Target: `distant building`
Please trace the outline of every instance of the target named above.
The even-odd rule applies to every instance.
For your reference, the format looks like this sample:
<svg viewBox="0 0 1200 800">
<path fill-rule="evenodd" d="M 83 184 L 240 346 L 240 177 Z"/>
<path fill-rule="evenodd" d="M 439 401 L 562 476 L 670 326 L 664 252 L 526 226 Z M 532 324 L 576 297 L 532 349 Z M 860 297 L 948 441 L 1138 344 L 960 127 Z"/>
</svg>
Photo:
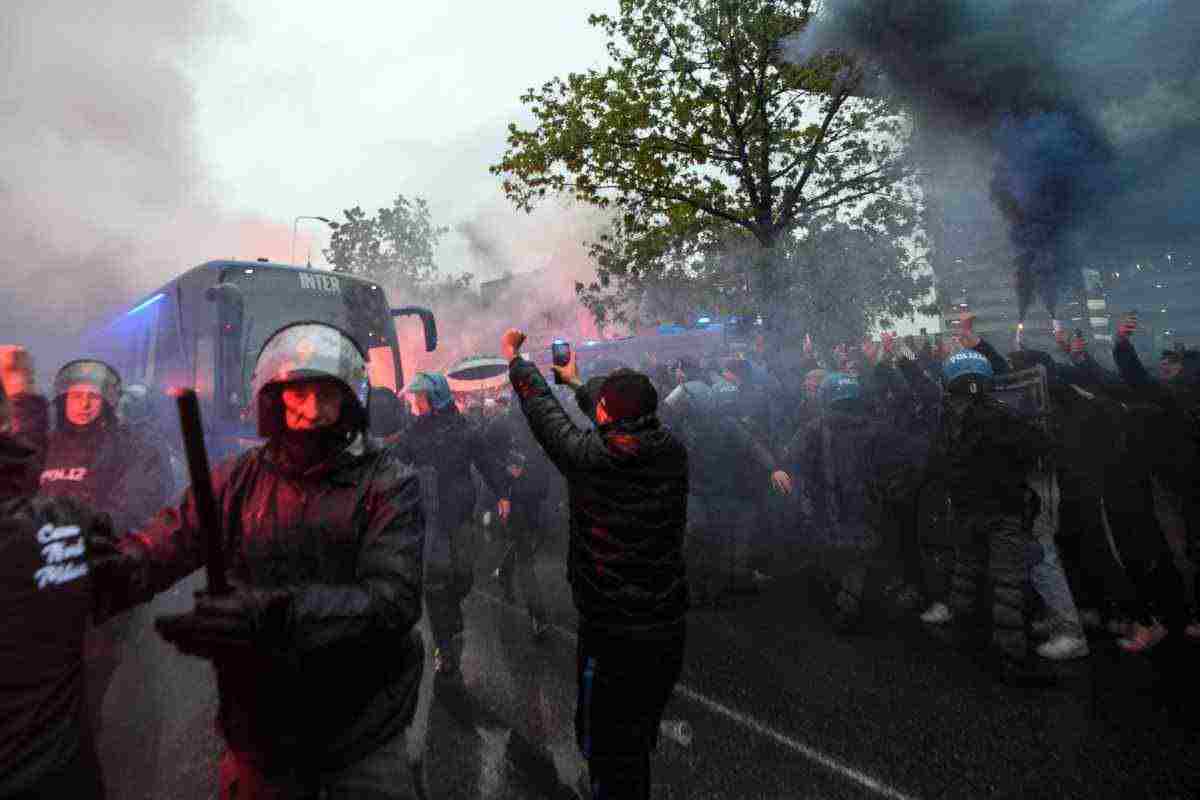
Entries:
<svg viewBox="0 0 1200 800">
<path fill-rule="evenodd" d="M 1122 315 L 1130 311 L 1138 311 L 1140 330 L 1134 338 L 1135 346 L 1144 353 L 1153 354 L 1182 345 L 1191 348 L 1200 348 L 1200 250 L 1164 247 L 1160 253 L 1144 257 L 1125 258 L 1123 264 L 1111 259 L 1102 269 L 1099 280 L 1104 285 L 1104 297 L 1113 329 Z"/>
</svg>

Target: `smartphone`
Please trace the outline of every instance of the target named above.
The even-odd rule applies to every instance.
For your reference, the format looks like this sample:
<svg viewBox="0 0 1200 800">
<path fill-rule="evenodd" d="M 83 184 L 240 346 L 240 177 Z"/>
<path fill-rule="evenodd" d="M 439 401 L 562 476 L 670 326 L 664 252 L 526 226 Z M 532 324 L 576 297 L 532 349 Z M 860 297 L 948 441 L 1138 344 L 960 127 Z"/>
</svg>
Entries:
<svg viewBox="0 0 1200 800">
<path fill-rule="evenodd" d="M 551 345 L 552 355 L 552 362 L 555 366 L 564 367 L 569 363 L 571 356 L 571 347 L 570 343 L 564 340 L 554 340 Z M 555 382 L 561 384 L 561 380 L 556 371 L 555 376 Z"/>
</svg>

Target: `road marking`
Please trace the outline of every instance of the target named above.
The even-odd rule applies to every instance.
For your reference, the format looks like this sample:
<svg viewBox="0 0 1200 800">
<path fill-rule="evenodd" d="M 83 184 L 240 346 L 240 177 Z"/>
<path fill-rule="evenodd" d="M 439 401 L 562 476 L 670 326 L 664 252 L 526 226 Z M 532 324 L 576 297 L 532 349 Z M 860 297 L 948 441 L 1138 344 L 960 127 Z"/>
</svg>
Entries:
<svg viewBox="0 0 1200 800">
<path fill-rule="evenodd" d="M 726 706 L 679 681 L 676 685 L 676 693 L 756 733 L 772 740 L 786 749 L 835 773 L 882 797 L 892 800 L 917 800 L 913 797 L 817 749 L 795 739 L 748 715 Z M 523 610 L 492 594 L 475 589 L 474 594 L 496 605 L 518 612 Z M 568 640 L 577 643 L 578 638 L 575 633 L 554 623 L 549 623 L 548 628 L 557 632 Z"/>
</svg>

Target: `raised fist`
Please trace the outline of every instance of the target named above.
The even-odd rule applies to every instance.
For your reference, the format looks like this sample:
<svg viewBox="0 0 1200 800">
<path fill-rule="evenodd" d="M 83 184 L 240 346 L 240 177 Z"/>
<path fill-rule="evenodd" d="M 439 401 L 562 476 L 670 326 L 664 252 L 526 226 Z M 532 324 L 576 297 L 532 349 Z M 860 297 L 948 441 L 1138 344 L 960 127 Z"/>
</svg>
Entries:
<svg viewBox="0 0 1200 800">
<path fill-rule="evenodd" d="M 959 340 L 963 348 L 974 348 L 980 341 L 979 337 L 974 334 L 973 327 L 976 316 L 973 312 L 966 311 L 961 314 L 960 319 Z"/>
<path fill-rule="evenodd" d="M 19 345 L 0 345 L 0 380 L 6 395 L 12 396 L 29 391 L 34 383 L 34 374 L 32 358 L 26 349 Z"/>
<path fill-rule="evenodd" d="M 1136 312 L 1130 312 L 1122 317 L 1118 324 L 1117 332 L 1117 336 L 1122 339 L 1126 339 L 1136 331 L 1138 327 L 1138 318 Z"/>
<path fill-rule="evenodd" d="M 519 353 L 521 347 L 526 340 L 526 335 L 518 329 L 513 328 L 508 330 L 502 335 L 501 342 L 501 355 L 508 361 L 512 361 Z"/>
<path fill-rule="evenodd" d="M 862 347 L 862 351 L 865 360 L 869 363 L 875 363 L 879 354 L 879 349 L 875 342 L 869 338 L 863 340 Z"/>
<path fill-rule="evenodd" d="M 883 351 L 884 353 L 889 355 L 894 352 L 894 347 L 897 336 L 897 332 L 894 331 L 890 332 L 881 332 L 881 339 Z"/>
</svg>

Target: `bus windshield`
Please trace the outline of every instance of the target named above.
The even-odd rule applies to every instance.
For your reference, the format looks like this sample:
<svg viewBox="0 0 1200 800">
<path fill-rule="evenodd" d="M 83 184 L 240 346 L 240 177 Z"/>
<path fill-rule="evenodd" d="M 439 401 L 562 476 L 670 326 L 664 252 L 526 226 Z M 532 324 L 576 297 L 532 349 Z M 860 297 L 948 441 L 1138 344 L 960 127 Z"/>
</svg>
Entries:
<svg viewBox="0 0 1200 800">
<path fill-rule="evenodd" d="M 398 391 L 400 367 L 394 326 L 384 291 L 378 286 L 365 281 L 327 272 L 260 268 L 230 269 L 223 277 L 223 281 L 238 285 L 243 295 L 243 393 L 249 385 L 255 362 L 266 340 L 279 329 L 295 322 L 312 321 L 328 323 L 344 330 L 368 352 L 370 385 Z"/>
</svg>

